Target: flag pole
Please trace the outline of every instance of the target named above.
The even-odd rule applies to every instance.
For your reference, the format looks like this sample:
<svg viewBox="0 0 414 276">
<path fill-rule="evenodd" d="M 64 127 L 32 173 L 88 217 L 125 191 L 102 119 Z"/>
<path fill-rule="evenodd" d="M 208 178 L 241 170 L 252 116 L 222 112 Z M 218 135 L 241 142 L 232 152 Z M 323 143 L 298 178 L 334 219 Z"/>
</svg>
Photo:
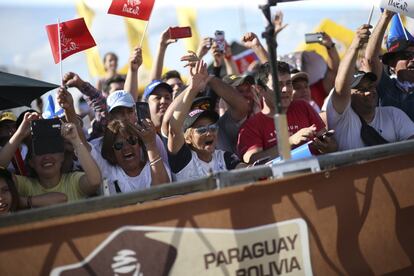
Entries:
<svg viewBox="0 0 414 276">
<path fill-rule="evenodd" d="M 369 15 L 368 22 L 367 24 L 370 25 L 371 23 L 373 13 L 375 6 L 374 4 L 372 7 Z"/>
<path fill-rule="evenodd" d="M 58 38 L 58 46 L 59 56 L 59 60 L 60 76 L 61 84 L 63 87 L 63 77 L 62 62 L 61 45 L 60 28 L 60 20 L 58 17 L 57 22 Z"/>
<path fill-rule="evenodd" d="M 142 48 L 143 41 L 148 28 L 150 18 L 149 18 L 145 25 L 145 26 L 141 39 L 139 44 L 139 48 Z"/>
<path fill-rule="evenodd" d="M 407 41 L 409 40 L 406 30 L 401 18 L 400 14 L 398 12 L 398 17 L 404 33 L 404 35 Z"/>
</svg>

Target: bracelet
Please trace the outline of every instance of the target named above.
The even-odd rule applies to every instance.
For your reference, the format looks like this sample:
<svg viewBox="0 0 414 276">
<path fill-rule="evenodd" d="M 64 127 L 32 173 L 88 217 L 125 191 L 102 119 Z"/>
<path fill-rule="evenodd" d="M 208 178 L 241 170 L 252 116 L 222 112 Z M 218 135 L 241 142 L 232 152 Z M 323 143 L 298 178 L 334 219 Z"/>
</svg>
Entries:
<svg viewBox="0 0 414 276">
<path fill-rule="evenodd" d="M 27 198 L 27 202 L 26 202 L 29 209 L 33 208 L 32 207 L 32 196 L 28 196 Z"/>
<path fill-rule="evenodd" d="M 152 166 L 156 164 L 157 163 L 163 159 L 160 157 L 158 157 L 158 158 L 150 162 L 149 165 Z"/>
<path fill-rule="evenodd" d="M 328 49 L 329 50 L 335 47 L 336 44 L 334 42 L 329 46 L 325 46 L 327 50 Z"/>
</svg>

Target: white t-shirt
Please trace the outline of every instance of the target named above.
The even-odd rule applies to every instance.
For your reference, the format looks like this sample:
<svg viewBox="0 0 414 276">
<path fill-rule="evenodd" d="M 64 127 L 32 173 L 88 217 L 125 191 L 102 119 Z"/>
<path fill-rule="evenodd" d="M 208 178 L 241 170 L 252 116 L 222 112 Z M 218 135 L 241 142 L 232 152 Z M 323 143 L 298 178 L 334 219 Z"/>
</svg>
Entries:
<svg viewBox="0 0 414 276">
<path fill-rule="evenodd" d="M 341 115 L 333 108 L 332 97 L 330 97 L 326 106 L 328 125 L 329 129 L 334 129 L 335 133 L 334 136 L 338 144 L 338 150 L 340 151 L 365 147 L 360 134 L 362 124 L 359 117 L 351 107 L 351 101 Z M 389 106 L 385 107 L 376 107 L 373 121 L 368 124 L 372 127 L 387 141 L 392 142 L 403 141 L 414 135 L 414 124 L 406 114 L 401 110 L 397 108 Z"/>
<path fill-rule="evenodd" d="M 215 150 L 213 154 L 211 162 L 206 162 L 200 159 L 195 151 L 191 150 L 185 143 L 177 154 L 173 154 L 169 153 L 170 162 L 174 181 L 182 181 L 200 178 L 201 177 L 206 176 L 210 173 L 215 173 L 215 172 L 231 170 L 235 168 L 240 162 L 239 158 L 234 153 L 227 152 L 220 150 Z"/>
<path fill-rule="evenodd" d="M 152 180 L 151 173 L 151 169 L 148 161 L 138 176 L 132 177 L 128 176 L 121 167 L 111 165 L 108 161 L 103 158 L 101 154 L 102 142 L 102 137 L 93 140 L 89 143 L 92 147 L 91 154 L 100 169 L 102 176 L 108 184 L 109 192 L 111 194 L 116 194 L 117 192 L 115 186 L 116 182 L 122 193 L 124 193 L 142 190 L 150 188 Z M 162 152 L 167 156 L 165 149 L 159 137 L 157 135 L 157 146 L 159 151 L 165 167 L 170 179 L 171 179 L 171 175 L 169 167 L 166 161 L 168 157 L 163 157 Z M 159 141 L 161 144 L 160 146 Z"/>
</svg>

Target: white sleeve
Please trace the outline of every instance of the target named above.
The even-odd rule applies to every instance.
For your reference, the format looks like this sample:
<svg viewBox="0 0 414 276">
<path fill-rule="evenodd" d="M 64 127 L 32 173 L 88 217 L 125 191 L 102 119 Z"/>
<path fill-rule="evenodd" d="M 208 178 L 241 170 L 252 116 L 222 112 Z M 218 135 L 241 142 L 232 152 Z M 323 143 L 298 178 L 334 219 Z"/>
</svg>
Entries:
<svg viewBox="0 0 414 276">
<path fill-rule="evenodd" d="M 393 112 L 394 128 L 396 132 L 397 136 L 397 140 L 400 141 L 406 140 L 411 137 L 414 136 L 414 122 L 410 119 L 406 113 L 401 110 L 397 108 L 392 108 Z"/>
</svg>

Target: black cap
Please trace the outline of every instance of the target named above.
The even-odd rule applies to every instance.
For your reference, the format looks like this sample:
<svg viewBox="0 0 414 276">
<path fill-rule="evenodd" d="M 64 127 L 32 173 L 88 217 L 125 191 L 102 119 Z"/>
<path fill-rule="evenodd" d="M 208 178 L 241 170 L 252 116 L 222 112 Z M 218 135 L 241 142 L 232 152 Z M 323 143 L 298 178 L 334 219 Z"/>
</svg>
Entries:
<svg viewBox="0 0 414 276">
<path fill-rule="evenodd" d="M 191 110 L 198 109 L 207 110 L 211 110 L 213 106 L 212 99 L 210 96 L 201 96 L 203 97 L 198 97 L 194 99 L 191 108 Z"/>
<path fill-rule="evenodd" d="M 373 82 L 374 82 L 377 80 L 377 76 L 375 74 L 371 72 L 366 72 L 360 71 L 355 74 L 354 74 L 351 86 L 352 89 L 357 88 L 359 84 L 360 84 L 363 79 L 367 79 Z"/>
<path fill-rule="evenodd" d="M 392 60 L 397 57 L 400 53 L 405 51 L 410 47 L 414 47 L 414 41 L 408 40 L 394 40 L 390 45 L 386 53 L 382 56 L 382 60 L 383 64 L 387 65 L 391 65 Z"/>
<path fill-rule="evenodd" d="M 253 76 L 247 74 L 241 75 L 236 75 L 232 74 L 234 75 L 228 75 L 223 78 L 223 81 L 227 84 L 232 85 L 230 86 L 236 87 L 243 84 L 243 83 L 247 82 L 251 84 L 253 84 L 255 83 L 254 78 Z"/>
<path fill-rule="evenodd" d="M 219 120 L 219 116 L 216 112 L 208 110 L 196 109 L 191 111 L 187 114 L 187 115 L 183 125 L 183 130 L 185 131 L 193 125 L 199 118 L 210 118 L 213 122 L 217 122 L 218 118 Z"/>
</svg>

